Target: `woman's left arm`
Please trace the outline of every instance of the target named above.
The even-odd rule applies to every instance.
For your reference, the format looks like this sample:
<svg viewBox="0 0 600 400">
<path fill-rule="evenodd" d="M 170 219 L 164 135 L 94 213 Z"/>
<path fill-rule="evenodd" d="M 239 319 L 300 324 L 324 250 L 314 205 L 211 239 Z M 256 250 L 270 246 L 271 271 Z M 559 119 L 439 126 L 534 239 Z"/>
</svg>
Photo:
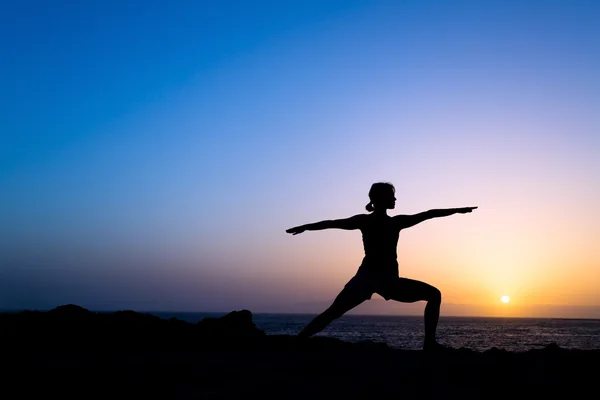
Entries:
<svg viewBox="0 0 600 400">
<path fill-rule="evenodd" d="M 401 229 L 407 228 L 415 225 L 429 219 L 449 216 L 458 213 L 469 213 L 478 207 L 473 207 L 454 208 L 448 209 L 434 209 L 412 215 L 399 215 L 393 218 L 399 222 L 400 228 Z"/>
</svg>

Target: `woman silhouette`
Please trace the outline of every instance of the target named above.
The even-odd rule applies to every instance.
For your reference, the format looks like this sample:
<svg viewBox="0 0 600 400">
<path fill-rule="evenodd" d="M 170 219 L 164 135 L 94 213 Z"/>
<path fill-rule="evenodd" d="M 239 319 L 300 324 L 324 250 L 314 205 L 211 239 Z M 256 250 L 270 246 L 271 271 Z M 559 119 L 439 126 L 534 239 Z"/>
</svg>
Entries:
<svg viewBox="0 0 600 400">
<path fill-rule="evenodd" d="M 387 209 L 395 209 L 395 187 L 389 183 L 380 182 L 373 184 L 369 192 L 370 201 L 365 207 L 371 214 L 359 214 L 346 219 L 329 220 L 298 226 L 285 231 L 294 235 L 307 231 L 335 228 L 349 230 L 359 229 L 362 233 L 365 255 L 356 275 L 348 282 L 329 308 L 312 320 L 298 335 L 304 339 L 323 330 L 327 325 L 364 301 L 370 299 L 375 292 L 385 299 L 409 303 L 419 301 L 427 301 L 424 313 L 425 336 L 423 350 L 439 350 L 445 348 L 436 342 L 435 338 L 441 303 L 441 293 L 437 288 L 420 281 L 399 277 L 396 248 L 400 231 L 432 218 L 449 216 L 458 213 L 468 213 L 478 207 L 471 207 L 448 209 L 434 209 L 413 215 L 398 215 L 393 217 L 387 216 Z"/>
</svg>

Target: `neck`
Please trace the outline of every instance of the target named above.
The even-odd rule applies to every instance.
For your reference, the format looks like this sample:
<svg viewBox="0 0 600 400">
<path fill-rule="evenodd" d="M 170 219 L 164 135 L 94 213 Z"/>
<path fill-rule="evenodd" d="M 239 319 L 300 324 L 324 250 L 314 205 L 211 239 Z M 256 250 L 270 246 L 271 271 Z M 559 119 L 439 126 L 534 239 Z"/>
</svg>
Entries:
<svg viewBox="0 0 600 400">
<path fill-rule="evenodd" d="M 375 209 L 373 212 L 373 214 L 378 215 L 387 215 L 387 209 L 383 208 L 384 209 Z"/>
</svg>

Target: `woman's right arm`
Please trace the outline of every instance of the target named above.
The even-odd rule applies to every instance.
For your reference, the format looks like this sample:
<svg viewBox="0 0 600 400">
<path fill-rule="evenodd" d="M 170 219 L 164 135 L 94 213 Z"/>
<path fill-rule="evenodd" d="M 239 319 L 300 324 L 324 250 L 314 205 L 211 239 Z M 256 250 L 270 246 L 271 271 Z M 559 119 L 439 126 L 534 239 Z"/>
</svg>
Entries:
<svg viewBox="0 0 600 400">
<path fill-rule="evenodd" d="M 299 226 L 286 230 L 286 232 L 295 235 L 303 232 L 308 230 L 309 231 L 321 230 L 334 228 L 348 230 L 360 229 L 364 220 L 365 214 L 361 214 L 348 218 L 344 219 L 330 220 L 326 220 L 314 223 Z"/>
</svg>

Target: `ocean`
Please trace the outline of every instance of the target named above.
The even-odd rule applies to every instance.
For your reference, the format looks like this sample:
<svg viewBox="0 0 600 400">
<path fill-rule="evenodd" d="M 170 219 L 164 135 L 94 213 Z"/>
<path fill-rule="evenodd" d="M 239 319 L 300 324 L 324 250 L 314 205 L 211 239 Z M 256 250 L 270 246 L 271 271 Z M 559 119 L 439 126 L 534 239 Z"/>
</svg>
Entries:
<svg viewBox="0 0 600 400">
<path fill-rule="evenodd" d="M 437 338 L 440 343 L 455 348 L 463 347 L 478 351 L 484 351 L 494 347 L 511 351 L 525 351 L 546 346 L 551 343 L 555 343 L 564 348 L 589 350 L 600 349 L 600 320 L 574 319 L 498 318 L 472 317 L 447 317 L 441 316 L 438 326 Z M 399 316 L 345 315 L 332 323 L 318 335 L 336 338 L 350 342 L 366 341 L 382 342 L 396 349 L 415 350 L 422 348 L 423 334 L 423 318 L 414 316 Z M 253 321 L 258 328 L 271 335 L 281 334 L 295 335 L 315 316 L 304 314 L 253 314 Z M 151 314 L 167 319 L 172 317 L 189 322 L 195 323 L 207 317 L 220 317 L 226 313 L 199 313 L 151 312 Z"/>
</svg>

